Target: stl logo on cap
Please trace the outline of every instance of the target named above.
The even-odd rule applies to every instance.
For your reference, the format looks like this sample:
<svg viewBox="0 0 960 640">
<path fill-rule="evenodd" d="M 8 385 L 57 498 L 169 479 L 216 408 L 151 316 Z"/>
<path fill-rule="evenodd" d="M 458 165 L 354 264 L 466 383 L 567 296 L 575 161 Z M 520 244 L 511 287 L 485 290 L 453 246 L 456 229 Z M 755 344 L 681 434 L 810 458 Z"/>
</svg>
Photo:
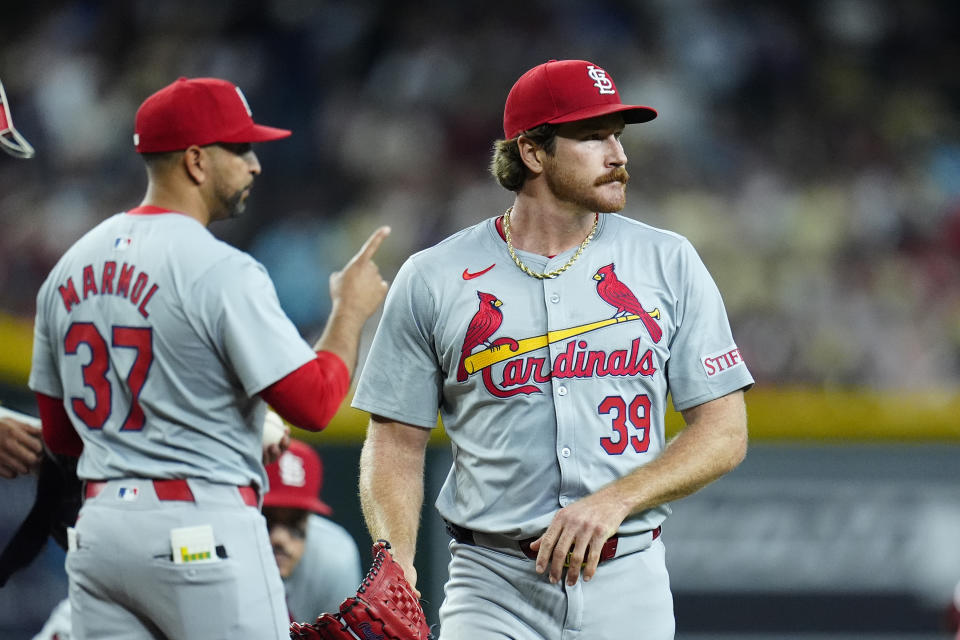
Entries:
<svg viewBox="0 0 960 640">
<path fill-rule="evenodd" d="M 550 60 L 525 72 L 515 83 L 508 94 L 504 109 L 503 125 L 505 138 L 511 139 L 542 124 L 557 125 L 619 113 L 623 116 L 625 124 L 647 122 L 657 116 L 657 111 L 647 106 L 622 103 L 613 78 L 600 66 L 586 60 Z"/>
<path fill-rule="evenodd" d="M 264 495 L 263 507 L 274 507 L 304 509 L 323 515 L 329 515 L 332 511 L 331 507 L 318 498 L 322 487 L 323 471 L 322 462 L 316 451 L 307 443 L 293 438 L 290 443 L 290 447 L 277 461 L 266 466 L 270 490 Z"/>
<path fill-rule="evenodd" d="M 282 483 L 287 486 L 296 487 L 301 487 L 305 486 L 306 480 L 306 473 L 303 459 L 293 454 L 288 450 L 278 460 L 279 475 Z"/>
<path fill-rule="evenodd" d="M 598 89 L 600 94 L 615 94 L 616 91 L 612 82 L 607 76 L 605 70 L 590 64 L 587 68 L 589 77 L 594 80 L 594 84 Z"/>
<path fill-rule="evenodd" d="M 252 117 L 252 110 L 245 96 L 239 87 L 235 87 L 236 92 L 244 106 L 248 115 Z"/>
</svg>

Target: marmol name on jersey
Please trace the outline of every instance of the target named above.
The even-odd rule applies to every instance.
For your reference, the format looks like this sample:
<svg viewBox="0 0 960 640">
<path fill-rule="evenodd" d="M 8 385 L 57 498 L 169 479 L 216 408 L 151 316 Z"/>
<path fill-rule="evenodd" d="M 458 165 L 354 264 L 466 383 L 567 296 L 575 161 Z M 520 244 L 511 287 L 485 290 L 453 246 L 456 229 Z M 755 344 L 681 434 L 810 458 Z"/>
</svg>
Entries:
<svg viewBox="0 0 960 640">
<path fill-rule="evenodd" d="M 137 311 L 145 318 L 149 317 L 147 306 L 159 287 L 157 284 L 151 284 L 149 276 L 145 271 L 137 271 L 136 265 L 125 263 L 117 271 L 117 261 L 105 261 L 99 271 L 99 280 L 92 264 L 84 266 L 82 272 L 82 299 L 78 293 L 72 276 L 68 277 L 65 283 L 58 285 L 59 292 L 67 312 L 71 311 L 74 306 L 80 304 L 92 295 L 112 295 L 127 299 L 132 304 L 137 307 Z"/>
</svg>

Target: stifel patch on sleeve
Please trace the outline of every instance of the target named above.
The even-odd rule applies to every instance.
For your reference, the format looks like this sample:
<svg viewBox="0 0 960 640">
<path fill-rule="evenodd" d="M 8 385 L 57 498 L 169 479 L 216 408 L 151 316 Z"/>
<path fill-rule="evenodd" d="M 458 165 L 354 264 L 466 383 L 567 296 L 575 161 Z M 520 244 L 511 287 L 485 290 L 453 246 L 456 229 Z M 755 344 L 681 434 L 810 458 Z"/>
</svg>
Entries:
<svg viewBox="0 0 960 640">
<path fill-rule="evenodd" d="M 720 351 L 702 357 L 701 361 L 707 376 L 712 377 L 730 369 L 737 367 L 744 366 L 744 362 L 740 353 L 739 348 L 735 345 Z"/>
</svg>

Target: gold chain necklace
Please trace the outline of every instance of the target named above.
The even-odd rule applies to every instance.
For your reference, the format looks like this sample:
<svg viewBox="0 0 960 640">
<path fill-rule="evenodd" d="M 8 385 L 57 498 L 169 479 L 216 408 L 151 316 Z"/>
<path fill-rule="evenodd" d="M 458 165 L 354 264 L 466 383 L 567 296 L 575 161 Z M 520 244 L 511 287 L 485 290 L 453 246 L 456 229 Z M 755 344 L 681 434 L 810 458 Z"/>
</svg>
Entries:
<svg viewBox="0 0 960 640">
<path fill-rule="evenodd" d="M 574 255 L 564 265 L 557 269 L 552 271 L 543 273 L 535 272 L 522 262 L 513 247 L 511 240 L 510 217 L 513 207 L 511 206 L 503 213 L 503 225 L 504 235 L 509 253 L 515 263 L 522 271 L 528 275 L 538 279 L 549 279 L 556 278 L 574 264 L 581 255 L 594 236 L 598 225 L 599 217 L 596 213 L 593 226 L 590 232 L 580 245 Z"/>
</svg>

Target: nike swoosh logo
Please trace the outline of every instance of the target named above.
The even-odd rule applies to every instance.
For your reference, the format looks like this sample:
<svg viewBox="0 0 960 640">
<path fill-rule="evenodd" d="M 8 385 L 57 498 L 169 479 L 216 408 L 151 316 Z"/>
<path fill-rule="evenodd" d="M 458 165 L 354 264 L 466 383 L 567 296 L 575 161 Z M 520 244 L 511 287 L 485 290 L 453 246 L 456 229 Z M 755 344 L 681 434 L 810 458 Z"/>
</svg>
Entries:
<svg viewBox="0 0 960 640">
<path fill-rule="evenodd" d="M 492 269 L 495 265 L 495 263 L 484 269 L 474 273 L 470 273 L 466 268 L 462 274 L 463 280 L 470 280 L 480 276 L 486 273 Z"/>
</svg>

